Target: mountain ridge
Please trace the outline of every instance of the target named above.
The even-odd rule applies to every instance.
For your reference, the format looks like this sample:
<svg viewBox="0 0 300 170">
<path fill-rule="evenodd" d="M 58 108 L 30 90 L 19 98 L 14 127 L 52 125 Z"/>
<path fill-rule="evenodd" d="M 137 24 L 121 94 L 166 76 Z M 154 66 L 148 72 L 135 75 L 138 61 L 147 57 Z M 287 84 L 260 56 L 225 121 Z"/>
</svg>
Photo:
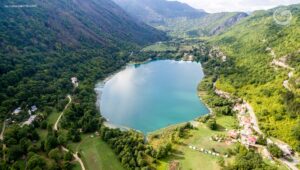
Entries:
<svg viewBox="0 0 300 170">
<path fill-rule="evenodd" d="M 108 45 L 125 43 L 126 41 L 136 44 L 144 44 L 147 42 L 154 42 L 165 38 L 164 33 L 156 30 L 153 28 L 141 22 L 136 21 L 123 10 L 111 1 L 103 0 L 90 0 L 86 1 L 80 0 L 69 1 L 67 2 L 56 0 L 51 2 L 45 1 L 30 0 L 25 3 L 38 5 L 34 8 L 15 8 L 3 7 L 13 3 L 15 1 L 3 1 L 0 3 L 1 9 L 0 15 L 2 19 L 0 21 L 1 31 L 4 36 L 0 37 L 2 43 L 0 43 L 1 49 L 6 45 L 18 46 L 22 46 L 21 44 L 7 44 L 5 43 L 14 42 L 22 42 L 23 46 L 39 46 L 41 49 L 43 44 L 54 49 L 54 45 L 57 43 L 67 48 L 90 47 L 94 46 L 104 47 Z M 10 42 L 9 37 L 17 39 Z M 21 36 L 12 36 L 19 34 Z M 22 29 L 20 34 L 19 29 Z M 49 36 L 50 33 L 52 37 Z"/>
<path fill-rule="evenodd" d="M 158 0 L 114 0 L 114 2 L 123 8 L 123 9 L 136 18 L 147 23 L 158 23 L 167 18 L 175 18 L 179 17 L 196 18 L 201 17 L 207 14 L 205 11 L 201 10 L 195 9 L 188 5 L 187 4 L 176 1 Z"/>
</svg>

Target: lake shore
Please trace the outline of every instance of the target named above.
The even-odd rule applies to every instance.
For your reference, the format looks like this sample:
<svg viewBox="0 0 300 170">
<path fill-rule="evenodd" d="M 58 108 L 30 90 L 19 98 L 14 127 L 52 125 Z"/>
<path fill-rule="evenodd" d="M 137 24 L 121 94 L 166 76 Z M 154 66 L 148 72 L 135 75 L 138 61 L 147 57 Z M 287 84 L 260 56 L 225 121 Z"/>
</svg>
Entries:
<svg viewBox="0 0 300 170">
<path fill-rule="evenodd" d="M 154 60 L 149 59 L 143 62 L 131 62 L 124 66 L 118 70 L 110 74 L 109 76 L 102 80 L 97 83 L 95 89 L 97 96 L 96 106 L 100 111 L 101 103 L 101 98 L 105 84 L 109 82 L 114 76 L 125 69 L 129 67 L 135 66 L 136 64 L 140 65 L 141 64 L 145 64 Z M 149 133 L 151 133 L 157 130 L 180 124 L 190 122 L 192 122 L 197 119 L 208 114 L 212 114 L 212 109 L 208 107 L 208 106 L 201 98 L 198 93 L 198 91 L 194 92 L 196 93 L 200 101 L 203 102 L 203 103 L 208 111 L 208 112 L 204 114 L 187 121 L 180 122 L 172 124 L 170 124 L 164 127 L 157 129 L 154 130 L 150 132 L 145 133 L 146 137 Z M 105 119 L 104 125 L 107 127 L 112 128 L 119 128 L 122 130 L 134 130 L 138 132 L 140 132 L 139 130 L 133 129 L 129 127 L 124 126 L 110 122 L 111 121 L 103 116 Z M 192 61 L 175 60 L 173 61 L 182 62 L 190 62 Z M 171 59 L 167 59 L 165 60 L 169 60 Z M 201 67 L 202 69 L 202 64 Z M 199 83 L 200 84 L 201 80 Z"/>
</svg>

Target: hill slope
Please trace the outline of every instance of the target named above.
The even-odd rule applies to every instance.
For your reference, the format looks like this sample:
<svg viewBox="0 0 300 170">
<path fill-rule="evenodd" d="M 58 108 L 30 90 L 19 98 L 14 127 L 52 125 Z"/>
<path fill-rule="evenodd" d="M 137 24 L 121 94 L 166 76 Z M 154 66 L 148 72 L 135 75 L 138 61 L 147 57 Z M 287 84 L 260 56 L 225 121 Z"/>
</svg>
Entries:
<svg viewBox="0 0 300 170">
<path fill-rule="evenodd" d="M 246 13 L 238 12 L 226 12 L 222 13 L 218 13 L 208 14 L 202 17 L 198 18 L 182 18 L 166 19 L 162 22 L 157 24 L 153 24 L 151 25 L 159 29 L 167 32 L 172 36 L 176 37 L 187 38 L 216 35 L 223 32 L 227 30 L 234 25 L 244 18 L 248 16 Z"/>
<path fill-rule="evenodd" d="M 175 1 L 159 0 L 113 0 L 130 14 L 140 20 L 151 24 L 152 23 L 158 23 L 163 21 L 164 19 L 171 18 L 185 17 L 190 18 L 197 18 L 206 15 L 205 11 L 195 9 L 186 4 Z"/>
<path fill-rule="evenodd" d="M 84 0 L 64 1 L 60 0 L 48 1 L 28 0 L 25 4 L 30 5 L 34 4 L 36 7 L 12 7 L 19 1 L 11 1 L 5 0 L 0 2 L 0 29 L 1 41 L 0 46 L 2 50 L 12 46 L 18 49 L 33 47 L 42 50 L 56 49 L 55 45 L 68 48 L 97 47 L 112 46 L 126 42 L 130 42 L 138 44 L 143 44 L 156 41 L 164 37 L 164 33 L 158 31 L 140 22 L 137 22 L 127 14 L 113 2 L 109 0 Z"/>
<path fill-rule="evenodd" d="M 210 14 L 205 12 L 201 10 L 195 9 L 190 6 L 186 4 L 175 1 L 157 0 L 113 0 L 126 11 L 134 17 L 145 22 L 154 27 L 169 33 L 172 37 L 188 38 L 192 37 L 207 36 L 215 35 L 223 32 L 238 22 L 243 18 L 249 16 L 245 13 L 240 12 L 226 13 L 214 13 Z"/>
<path fill-rule="evenodd" d="M 300 83 L 300 64 L 299 60 L 300 56 L 300 26 L 300 5 L 292 5 L 282 9 L 292 12 L 292 18 L 288 25 L 281 25 L 275 22 L 273 14 L 277 11 L 283 10 L 280 8 L 276 8 L 271 10 L 254 12 L 251 16 L 241 22 L 225 33 L 215 38 L 212 42 L 216 45 L 220 46 L 222 50 L 226 54 L 228 59 L 233 61 L 232 67 L 228 67 L 228 71 L 223 73 L 217 83 L 217 87 L 224 90 L 235 94 L 249 101 L 254 108 L 259 120 L 260 127 L 267 134 L 278 138 L 292 145 L 295 149 L 300 150 L 299 132 L 300 104 L 299 81 Z"/>
<path fill-rule="evenodd" d="M 165 39 L 166 38 L 164 33 L 142 23 L 137 22 L 124 12 L 123 10 L 110 0 L 74 0 L 70 1 L 58 0 L 49 1 L 29 0 L 25 4 L 18 1 L 5 0 L 0 2 L 0 82 L 0 111 L 2 118 L 7 113 L 20 106 L 21 103 L 25 104 L 35 104 L 41 107 L 49 105 L 55 105 L 59 99 L 65 97 L 66 90 L 71 88 L 70 77 L 76 75 L 82 80 L 88 79 L 92 82 L 94 79 L 98 79 L 117 68 L 128 60 L 128 56 L 127 49 L 134 50 L 137 46 Z M 54 100 L 49 99 L 56 95 L 61 96 Z"/>
</svg>

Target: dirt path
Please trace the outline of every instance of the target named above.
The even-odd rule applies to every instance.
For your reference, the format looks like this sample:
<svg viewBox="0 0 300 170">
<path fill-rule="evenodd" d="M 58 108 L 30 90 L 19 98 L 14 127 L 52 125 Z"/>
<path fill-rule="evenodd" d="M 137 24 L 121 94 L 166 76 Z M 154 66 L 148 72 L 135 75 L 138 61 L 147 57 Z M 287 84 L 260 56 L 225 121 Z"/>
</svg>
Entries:
<svg viewBox="0 0 300 170">
<path fill-rule="evenodd" d="M 284 56 L 278 59 L 276 59 L 276 54 L 274 50 L 272 48 L 268 47 L 266 50 L 266 51 L 270 51 L 270 55 L 271 55 L 273 59 L 271 63 L 271 65 L 282 68 L 290 70 L 290 72 L 288 74 L 288 79 L 283 81 L 283 84 L 282 84 L 287 90 L 292 91 L 291 87 L 289 83 L 289 79 L 291 79 L 293 75 L 293 72 L 295 69 L 291 67 L 287 64 L 286 65 L 287 56 Z"/>
<path fill-rule="evenodd" d="M 78 155 L 78 152 L 72 154 L 76 161 L 79 162 L 82 170 L 86 170 L 82 160 L 81 159 Z M 70 151 L 66 148 L 62 146 L 62 149 L 67 152 L 68 152 Z"/>
<path fill-rule="evenodd" d="M 65 111 L 69 106 L 71 104 L 72 100 L 71 95 L 66 96 L 68 97 L 69 101 L 62 112 L 61 113 L 58 118 L 57 121 L 56 121 L 54 126 L 53 129 L 57 131 L 58 130 L 58 126 L 59 122 Z"/>
<path fill-rule="evenodd" d="M 0 140 L 3 140 L 4 138 L 4 134 L 6 126 L 5 120 L 3 123 L 2 130 L 0 136 Z"/>
</svg>

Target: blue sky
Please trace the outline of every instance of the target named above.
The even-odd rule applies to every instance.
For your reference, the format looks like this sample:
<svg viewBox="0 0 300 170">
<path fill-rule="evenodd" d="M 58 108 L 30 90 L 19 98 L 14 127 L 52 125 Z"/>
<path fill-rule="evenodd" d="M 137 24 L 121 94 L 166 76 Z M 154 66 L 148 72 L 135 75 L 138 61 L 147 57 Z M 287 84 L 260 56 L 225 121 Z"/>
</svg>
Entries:
<svg viewBox="0 0 300 170">
<path fill-rule="evenodd" d="M 232 11 L 244 11 L 248 12 L 261 9 L 267 9 L 275 7 L 281 5 L 286 5 L 300 3 L 300 0 L 176 0 L 178 1 L 186 3 L 194 7 L 194 8 L 203 9 L 208 12 L 222 12 L 227 11 L 225 12 Z"/>
</svg>

